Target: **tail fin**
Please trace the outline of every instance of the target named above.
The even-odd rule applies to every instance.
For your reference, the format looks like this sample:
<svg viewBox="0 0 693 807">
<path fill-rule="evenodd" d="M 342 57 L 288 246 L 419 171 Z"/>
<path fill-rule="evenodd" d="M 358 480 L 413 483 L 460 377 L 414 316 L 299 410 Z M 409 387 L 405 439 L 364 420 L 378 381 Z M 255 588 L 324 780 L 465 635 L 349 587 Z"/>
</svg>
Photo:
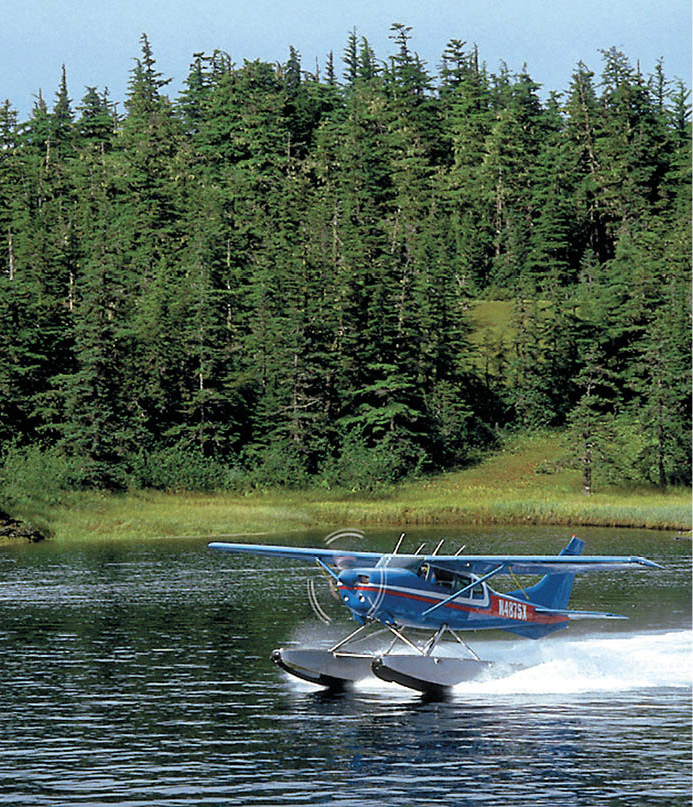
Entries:
<svg viewBox="0 0 693 807">
<path fill-rule="evenodd" d="M 526 594 L 529 602 L 554 609 L 563 609 L 567 608 L 575 576 L 572 572 L 562 574 L 547 574 L 536 584 L 522 591 L 514 592 L 514 596 L 521 597 Z M 566 547 L 558 555 L 581 555 L 585 543 L 574 535 Z"/>
</svg>

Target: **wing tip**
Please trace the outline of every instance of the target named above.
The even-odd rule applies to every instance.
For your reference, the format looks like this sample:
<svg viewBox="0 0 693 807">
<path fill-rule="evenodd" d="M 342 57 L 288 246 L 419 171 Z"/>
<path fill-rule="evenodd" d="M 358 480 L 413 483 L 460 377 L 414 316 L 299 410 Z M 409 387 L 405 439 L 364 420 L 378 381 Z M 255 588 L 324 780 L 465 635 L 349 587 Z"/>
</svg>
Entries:
<svg viewBox="0 0 693 807">
<path fill-rule="evenodd" d="M 664 566 L 656 562 L 643 557 L 632 558 L 632 560 L 640 565 L 650 568 L 664 569 Z"/>
</svg>

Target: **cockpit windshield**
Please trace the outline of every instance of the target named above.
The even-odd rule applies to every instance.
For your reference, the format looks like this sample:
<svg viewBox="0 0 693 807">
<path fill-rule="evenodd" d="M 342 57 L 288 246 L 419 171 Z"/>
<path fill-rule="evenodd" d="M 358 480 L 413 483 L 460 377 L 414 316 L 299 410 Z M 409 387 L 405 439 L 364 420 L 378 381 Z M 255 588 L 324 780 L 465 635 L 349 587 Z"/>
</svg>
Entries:
<svg viewBox="0 0 693 807">
<path fill-rule="evenodd" d="M 421 556 L 400 554 L 383 554 L 376 564 L 376 568 L 392 568 L 407 569 L 416 572 L 420 566 L 422 560 Z"/>
</svg>

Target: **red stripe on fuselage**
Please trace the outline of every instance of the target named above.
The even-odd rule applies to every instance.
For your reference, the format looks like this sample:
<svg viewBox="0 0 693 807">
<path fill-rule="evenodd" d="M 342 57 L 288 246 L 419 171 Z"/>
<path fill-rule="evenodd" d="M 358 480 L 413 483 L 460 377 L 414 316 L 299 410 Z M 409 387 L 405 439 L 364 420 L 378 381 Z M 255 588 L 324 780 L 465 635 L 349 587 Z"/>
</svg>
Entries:
<svg viewBox="0 0 693 807">
<path fill-rule="evenodd" d="M 567 617 L 555 615 L 537 615 L 533 604 L 517 601 L 490 593 L 490 602 L 488 607 L 476 607 L 453 602 L 448 603 L 442 607 L 473 613 L 486 614 L 490 616 L 503 618 L 515 622 L 529 622 L 541 624 L 550 624 L 559 622 L 568 621 Z M 395 596 L 434 605 L 443 600 L 393 589 L 383 586 L 359 586 L 355 587 L 339 586 L 346 591 L 373 592 L 379 595 Z M 499 600 L 507 602 L 517 602 L 526 609 L 526 618 L 508 616 L 500 613 Z"/>
<path fill-rule="evenodd" d="M 374 592 L 381 595 L 395 596 L 434 605 L 442 601 L 439 599 L 433 598 L 402 591 L 395 590 L 387 587 L 369 586 L 362 586 L 354 587 L 340 586 L 340 588 L 348 591 L 369 592 Z M 452 602 L 444 606 L 458 610 L 464 611 L 481 613 L 490 612 L 488 608 L 471 607 Z"/>
</svg>

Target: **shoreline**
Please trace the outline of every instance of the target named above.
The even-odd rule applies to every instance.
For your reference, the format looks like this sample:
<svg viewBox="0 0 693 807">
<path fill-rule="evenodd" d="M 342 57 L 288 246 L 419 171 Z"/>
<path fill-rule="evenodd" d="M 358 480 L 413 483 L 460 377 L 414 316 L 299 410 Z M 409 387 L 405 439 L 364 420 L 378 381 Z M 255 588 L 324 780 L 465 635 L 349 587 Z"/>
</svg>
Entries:
<svg viewBox="0 0 693 807">
<path fill-rule="evenodd" d="M 429 477 L 410 480 L 372 493 L 320 488 L 214 492 L 169 492 L 150 489 L 113 493 L 102 491 L 64 491 L 59 498 L 17 501 L 10 514 L 52 540 L 63 541 L 203 535 L 213 538 L 232 533 L 277 535 L 289 531 L 351 527 L 411 527 L 507 525 L 634 528 L 689 533 L 693 526 L 690 487 L 669 488 L 663 491 L 653 486 L 602 485 L 588 497 L 582 492 L 580 471 L 561 466 L 562 443 L 557 435 L 541 434 L 517 439 L 474 466 Z"/>
<path fill-rule="evenodd" d="M 536 498 L 529 496 L 490 497 L 481 502 L 470 496 L 442 503 L 410 501 L 400 492 L 389 498 L 368 498 L 349 496 L 329 498 L 289 491 L 244 495 L 228 493 L 201 494 L 152 491 L 136 491 L 125 493 L 74 493 L 60 506 L 30 511 L 26 507 L 16 514 L 18 518 L 39 527 L 38 532 L 55 541 L 114 539 L 167 538 L 204 535 L 211 539 L 231 534 L 254 534 L 277 535 L 288 532 L 346 527 L 401 527 L 528 526 L 603 527 L 659 530 L 685 535 L 691 531 L 689 491 L 670 492 L 657 496 L 636 494 L 620 498 L 606 495 L 584 502 L 574 496 Z M 19 536 L 2 543 L 17 543 Z"/>
<path fill-rule="evenodd" d="M 29 543 L 39 543 L 47 540 L 48 536 L 28 522 L 20 518 L 13 517 L 4 511 L 0 509 L 0 545 L 10 545 L 18 542 Z"/>
</svg>

